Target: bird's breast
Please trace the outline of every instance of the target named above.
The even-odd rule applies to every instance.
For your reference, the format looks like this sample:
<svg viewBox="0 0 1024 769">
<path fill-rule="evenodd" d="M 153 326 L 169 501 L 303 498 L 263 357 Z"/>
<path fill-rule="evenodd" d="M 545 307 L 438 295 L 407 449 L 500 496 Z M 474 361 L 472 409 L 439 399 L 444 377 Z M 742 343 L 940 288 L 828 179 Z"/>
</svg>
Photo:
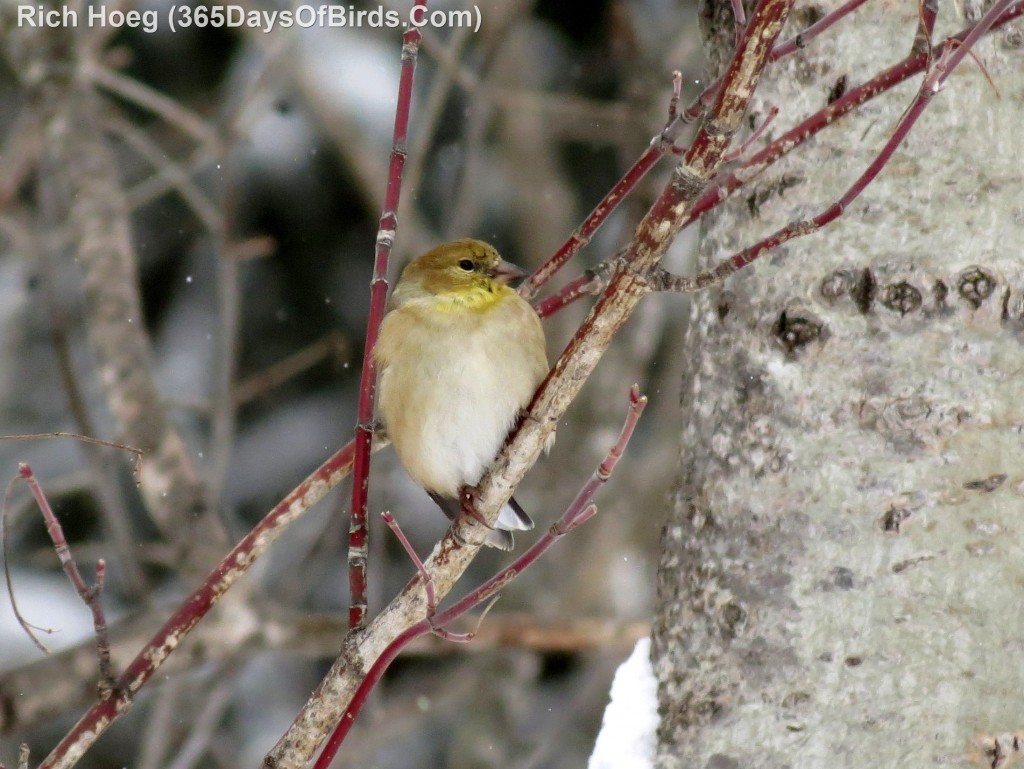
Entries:
<svg viewBox="0 0 1024 769">
<path fill-rule="evenodd" d="M 386 317 L 380 333 L 377 356 L 382 369 L 378 400 L 379 410 L 401 461 L 413 479 L 430 491 L 453 498 L 463 484 L 475 484 L 497 452 L 522 407 L 526 406 L 547 367 L 539 318 L 517 295 L 508 307 L 499 307 L 482 318 L 477 314 L 447 312 L 439 315 L 406 306 L 392 311 Z"/>
</svg>

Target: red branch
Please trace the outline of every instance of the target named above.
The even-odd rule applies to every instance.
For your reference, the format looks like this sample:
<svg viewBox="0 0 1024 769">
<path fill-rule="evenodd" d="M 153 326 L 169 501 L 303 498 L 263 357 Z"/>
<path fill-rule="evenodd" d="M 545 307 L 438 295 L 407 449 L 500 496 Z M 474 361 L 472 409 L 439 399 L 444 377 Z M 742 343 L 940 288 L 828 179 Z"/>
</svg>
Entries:
<svg viewBox="0 0 1024 769">
<path fill-rule="evenodd" d="M 314 769 L 328 769 L 369 696 L 390 664 L 411 641 L 457 619 L 479 604 L 490 599 L 545 553 L 555 542 L 597 513 L 593 498 L 598 490 L 610 477 L 627 446 L 647 402 L 646 396 L 640 396 L 638 387 L 634 384 L 629 393 L 629 410 L 619 437 L 592 475 L 580 490 L 558 521 L 525 552 L 510 565 L 475 589 L 439 615 L 427 617 L 403 631 L 381 653 L 367 672 L 341 719 L 314 765 Z M 416 556 L 413 561 L 422 575 L 426 568 Z M 425 590 L 430 581 L 428 574 L 424 579 Z"/>
<path fill-rule="evenodd" d="M 523 283 L 519 290 L 523 297 L 529 299 L 544 285 L 577 253 L 590 242 L 591 237 L 620 203 L 673 146 L 674 138 L 681 124 L 677 111 L 677 107 L 681 88 L 681 75 L 676 71 L 673 75 L 673 94 L 669 103 L 668 120 L 661 133 L 654 137 L 644 152 L 574 231 L 563 245 Z M 543 313 L 538 307 L 538 314 L 544 317 L 552 311 Z"/>
<path fill-rule="evenodd" d="M 250 531 L 211 572 L 200 586 L 188 597 L 116 680 L 113 690 L 101 698 L 64 737 L 38 769 L 52 769 L 71 766 L 77 759 L 112 723 L 129 709 L 136 693 L 154 674 L 189 632 L 220 598 L 291 522 L 317 501 L 349 472 L 353 463 L 354 444 L 350 442 L 330 458 L 291 492 Z"/>
<path fill-rule="evenodd" d="M 387 271 L 390 252 L 395 239 L 402 178 L 407 152 L 407 137 L 411 106 L 413 83 L 421 35 L 418 28 L 414 27 L 403 34 L 402 65 L 396 109 L 388 181 L 382 215 L 379 221 L 374 269 L 371 285 L 371 298 L 364 349 L 355 437 L 355 456 L 349 539 L 349 579 L 351 599 L 348 624 L 354 629 L 365 626 L 367 611 L 367 579 L 366 574 L 368 543 L 367 504 L 377 370 L 373 352 L 384 313 L 388 288 Z M 425 8 L 427 0 L 420 0 L 419 5 Z"/>
<path fill-rule="evenodd" d="M 101 559 L 97 562 L 95 582 L 91 587 L 86 584 L 72 555 L 61 526 L 44 492 L 28 464 L 22 463 L 19 467 L 19 478 L 26 482 L 46 524 L 46 529 L 62 567 L 80 598 L 91 611 L 97 650 L 99 673 L 99 691 L 101 696 L 112 689 L 114 682 L 110 657 L 110 648 L 107 630 L 108 626 L 102 604 L 102 593 L 105 581 L 105 562 Z M 4 558 L 8 581 L 8 588 L 15 615 L 37 646 L 43 651 L 48 651 L 35 637 L 17 607 L 11 586 L 8 559 Z M 6 525 L 3 532 L 6 539 Z M 5 508 L 7 499 L 5 495 Z"/>
<path fill-rule="evenodd" d="M 558 250 L 525 281 L 519 291 L 524 298 L 531 298 L 577 253 L 590 242 L 593 235 L 621 202 L 659 161 L 665 154 L 682 154 L 674 145 L 675 137 L 683 124 L 692 122 L 714 103 L 721 85 L 721 77 L 703 91 L 683 113 L 677 112 L 681 88 L 681 75 L 676 71 L 673 75 L 673 94 L 669 104 L 668 121 L 660 134 L 654 137 L 645 151 Z M 867 0 L 849 0 L 845 4 L 820 20 L 791 40 L 774 47 L 769 55 L 770 62 L 795 52 Z M 555 295 L 537 304 L 535 309 L 543 319 L 583 296 L 599 292 L 604 283 L 594 281 L 593 276 L 586 275 L 573 281 Z M 774 115 L 771 115 L 757 133 L 762 132 Z M 756 140 L 754 135 L 747 143 Z"/>
<path fill-rule="evenodd" d="M 926 109 L 934 96 L 939 92 L 952 72 L 971 51 L 975 43 L 994 26 L 1024 13 L 1024 4 L 1016 0 L 998 0 L 971 29 L 945 41 L 938 49 L 938 58 L 922 82 L 917 94 L 901 118 L 889 139 L 866 169 L 838 200 L 810 219 L 789 224 L 749 247 L 725 259 L 709 271 L 692 277 L 675 277 L 663 272 L 654 276 L 656 290 L 695 291 L 722 280 L 787 241 L 813 233 L 841 216 L 853 201 L 873 182 Z M 932 50 L 914 55 L 880 76 L 895 76 L 894 70 L 904 73 L 908 61 L 921 61 L 922 66 L 932 61 Z M 784 143 L 785 138 L 801 128 L 802 124 L 774 144 Z M 689 216 L 688 223 L 696 218 L 698 205 Z M 839 100 L 843 101 L 853 93 Z"/>
<path fill-rule="evenodd" d="M 967 37 L 977 29 L 979 25 L 972 25 L 932 48 L 916 52 L 857 87 L 851 89 L 834 102 L 804 120 L 748 159 L 738 168 L 719 177 L 695 203 L 685 216 L 684 226 L 688 226 L 721 203 L 771 165 L 846 114 L 926 69 L 935 58 L 943 53 L 944 46 L 952 42 L 965 43 Z M 605 276 L 610 272 L 610 265 L 604 265 L 571 281 L 556 293 L 537 303 L 535 308 L 541 317 L 546 317 L 585 296 L 600 293 L 607 283 Z M 687 286 L 674 285 L 671 290 L 698 291 L 736 270 L 720 264 L 721 274 L 718 268 L 702 275 L 684 279 Z M 987 30 L 1003 26 L 1024 14 L 1024 4 L 1019 3 L 1003 9 Z M 736 269 L 750 262 L 744 261 Z M 747 259 L 737 254 L 736 259 Z M 790 44 L 781 44 L 775 50 Z M 824 19 L 810 29 L 818 27 Z"/>
</svg>

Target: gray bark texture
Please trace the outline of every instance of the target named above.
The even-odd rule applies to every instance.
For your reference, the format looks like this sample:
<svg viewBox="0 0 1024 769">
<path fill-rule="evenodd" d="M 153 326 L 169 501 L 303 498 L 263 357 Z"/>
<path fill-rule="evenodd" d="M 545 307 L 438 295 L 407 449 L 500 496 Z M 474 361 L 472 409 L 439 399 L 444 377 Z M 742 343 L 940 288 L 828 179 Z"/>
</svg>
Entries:
<svg viewBox="0 0 1024 769">
<path fill-rule="evenodd" d="M 1023 129 L 1024 59 L 1020 21 L 990 35 L 975 49 L 999 90 L 998 96 L 969 57 L 933 102 L 879 179 L 829 228 L 785 246 L 694 301 L 685 352 L 690 365 L 682 384 L 681 470 L 672 512 L 664 533 L 653 651 L 662 717 L 656 766 L 701 769 L 847 767 L 1004 766 L 1020 758 L 1024 724 L 1024 428 L 1024 261 Z M 837 198 L 873 159 L 916 92 L 919 77 L 827 129 L 746 188 L 708 223 L 699 257 L 704 268 L 791 220 L 812 216 Z M 802 52 L 770 68 L 756 98 L 750 123 L 758 124 L 773 103 L 782 110 L 769 139 L 822 106 L 841 75 L 854 86 L 908 54 L 917 24 L 917 3 L 868 3 Z M 935 40 L 967 25 L 979 9 L 942 3 Z"/>
</svg>

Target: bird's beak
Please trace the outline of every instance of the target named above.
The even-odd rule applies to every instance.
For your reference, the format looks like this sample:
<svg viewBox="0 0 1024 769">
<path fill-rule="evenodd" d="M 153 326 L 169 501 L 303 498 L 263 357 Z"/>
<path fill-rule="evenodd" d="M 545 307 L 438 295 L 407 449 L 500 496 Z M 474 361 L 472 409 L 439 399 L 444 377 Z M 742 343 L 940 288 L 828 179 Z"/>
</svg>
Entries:
<svg viewBox="0 0 1024 769">
<path fill-rule="evenodd" d="M 489 271 L 490 276 L 500 283 L 507 285 L 512 281 L 524 278 L 530 273 L 514 264 L 504 260 L 499 260 L 497 264 Z"/>
</svg>

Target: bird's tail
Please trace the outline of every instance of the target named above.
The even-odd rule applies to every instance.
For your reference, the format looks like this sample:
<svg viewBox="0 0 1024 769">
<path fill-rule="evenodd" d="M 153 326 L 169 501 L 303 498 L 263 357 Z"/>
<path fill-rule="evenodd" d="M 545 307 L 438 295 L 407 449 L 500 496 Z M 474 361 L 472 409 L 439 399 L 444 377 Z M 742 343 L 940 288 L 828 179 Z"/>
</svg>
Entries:
<svg viewBox="0 0 1024 769">
<path fill-rule="evenodd" d="M 495 527 L 488 534 L 484 544 L 506 551 L 512 550 L 514 546 L 514 539 L 511 530 L 529 530 L 534 528 L 534 522 L 514 498 L 510 498 L 500 511 Z M 428 492 L 433 500 L 450 520 L 456 520 L 461 513 L 460 500 L 441 496 Z"/>
<path fill-rule="evenodd" d="M 496 525 L 498 529 L 509 530 L 529 530 L 533 529 L 535 524 L 530 517 L 514 498 L 510 498 L 508 502 L 503 507 L 499 514 Z"/>
</svg>

